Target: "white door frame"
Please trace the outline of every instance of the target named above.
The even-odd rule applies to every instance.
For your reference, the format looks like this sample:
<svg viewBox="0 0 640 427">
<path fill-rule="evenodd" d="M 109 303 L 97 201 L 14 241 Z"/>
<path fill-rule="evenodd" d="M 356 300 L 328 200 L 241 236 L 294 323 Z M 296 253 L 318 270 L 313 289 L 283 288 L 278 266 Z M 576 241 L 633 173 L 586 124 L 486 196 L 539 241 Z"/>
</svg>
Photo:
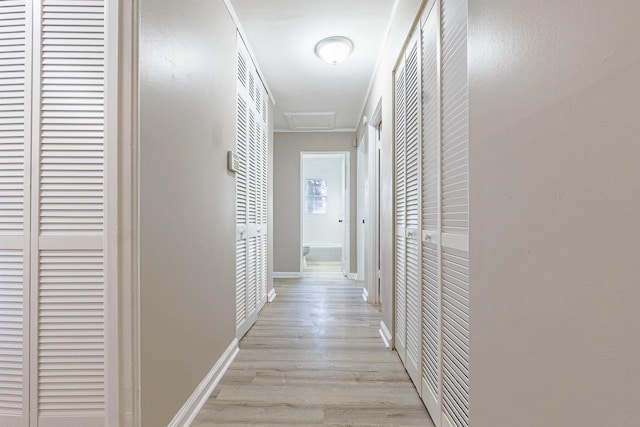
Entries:
<svg viewBox="0 0 640 427">
<path fill-rule="evenodd" d="M 364 132 L 357 146 L 357 198 L 356 223 L 357 247 L 357 266 L 356 273 L 358 281 L 365 281 L 368 275 L 366 251 L 368 238 L 368 231 L 367 226 L 368 222 L 368 208 L 367 204 L 368 200 L 367 194 L 368 190 L 367 182 L 369 173 L 368 154 L 368 143 L 367 133 Z M 365 295 L 368 292 L 365 288 Z"/>
<path fill-rule="evenodd" d="M 365 264 L 367 267 L 366 282 L 365 287 L 368 293 L 367 302 L 378 305 L 381 301 L 380 296 L 380 282 L 381 278 L 380 269 L 380 166 L 381 134 L 378 129 L 382 121 L 382 98 L 380 98 L 365 130 L 365 136 L 367 139 L 368 157 L 369 197 L 367 208 L 365 208 L 367 221 L 366 235 L 369 239 L 364 241 L 367 249 L 365 256 Z"/>
<path fill-rule="evenodd" d="M 343 155 L 344 163 L 343 171 L 345 179 L 344 210 L 344 216 L 343 221 L 347 238 L 343 247 L 343 259 L 346 253 L 346 260 L 342 265 L 346 264 L 348 269 L 350 268 L 350 204 L 351 200 L 350 181 L 350 151 L 300 151 L 300 176 L 299 180 L 300 186 L 300 206 L 299 211 L 300 219 L 299 223 L 300 231 L 299 258 L 300 272 L 302 273 L 304 269 L 303 247 L 304 243 L 304 187 L 303 183 L 304 175 L 304 164 L 303 160 L 305 155 Z M 349 276 L 349 272 L 343 272 L 344 276 Z"/>
<path fill-rule="evenodd" d="M 108 144 L 112 147 L 117 142 L 117 168 L 118 186 L 108 191 L 120 193 L 111 195 L 111 201 L 117 196 L 118 205 L 112 205 L 110 209 L 116 210 L 118 227 L 112 227 L 119 232 L 117 238 L 118 257 L 117 272 L 112 272 L 118 279 L 112 282 L 118 284 L 118 317 L 110 320 L 119 323 L 120 332 L 117 341 L 119 364 L 118 371 L 109 375 L 118 375 L 118 396 L 111 399 L 118 399 L 118 406 L 109 408 L 107 424 L 125 427 L 141 426 L 140 395 L 140 316 L 139 237 L 139 183 L 138 82 L 138 47 L 139 13 L 137 0 L 136 1 L 110 2 L 108 10 L 109 18 L 113 27 L 109 29 L 108 37 L 111 42 L 108 55 L 112 55 L 107 64 L 111 73 L 114 66 L 120 73 L 113 74 L 120 82 L 109 89 L 118 91 L 109 95 L 117 98 L 117 102 L 111 103 L 110 118 L 112 137 Z M 117 114 L 117 126 L 112 114 Z M 110 340 L 110 345 L 116 344 Z"/>
</svg>

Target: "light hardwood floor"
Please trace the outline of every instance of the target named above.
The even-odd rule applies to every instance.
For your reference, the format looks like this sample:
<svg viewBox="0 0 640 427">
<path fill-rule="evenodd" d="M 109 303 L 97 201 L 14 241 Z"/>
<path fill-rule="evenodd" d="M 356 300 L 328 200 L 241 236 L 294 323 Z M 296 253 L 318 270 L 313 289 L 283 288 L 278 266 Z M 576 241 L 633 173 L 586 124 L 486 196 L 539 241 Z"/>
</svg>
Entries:
<svg viewBox="0 0 640 427">
<path fill-rule="evenodd" d="M 192 426 L 232 425 L 237 426 L 304 426 L 321 425 L 344 426 L 434 426 L 396 353 L 385 349 L 378 333 L 380 314 L 377 309 L 365 303 L 362 298 L 362 289 L 339 274 L 324 274 L 305 275 L 302 279 L 275 280 L 277 298 L 263 310 L 256 324 L 240 342 L 240 351 L 237 357 L 198 415 Z"/>
</svg>

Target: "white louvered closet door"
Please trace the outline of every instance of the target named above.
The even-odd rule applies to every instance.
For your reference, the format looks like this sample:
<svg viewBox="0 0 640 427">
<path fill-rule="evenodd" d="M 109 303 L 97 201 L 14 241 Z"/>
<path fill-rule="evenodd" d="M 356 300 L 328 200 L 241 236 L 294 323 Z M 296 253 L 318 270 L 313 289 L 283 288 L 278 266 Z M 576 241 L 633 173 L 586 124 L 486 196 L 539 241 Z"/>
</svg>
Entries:
<svg viewBox="0 0 640 427">
<path fill-rule="evenodd" d="M 250 324 L 254 324 L 257 314 L 257 278 L 258 262 L 256 224 L 258 207 L 258 184 L 256 177 L 258 172 L 257 157 L 258 148 L 256 143 L 258 130 L 257 126 L 255 108 L 255 77 L 253 72 L 249 74 L 250 88 L 250 102 L 253 106 L 249 111 L 249 132 L 248 169 L 249 173 L 248 180 L 248 261 L 247 288 L 247 315 Z"/>
<path fill-rule="evenodd" d="M 255 119 L 254 106 L 251 94 L 255 87 L 251 59 L 242 41 L 238 35 L 237 90 L 236 154 L 238 161 L 238 166 L 236 174 L 236 321 L 237 337 L 241 338 L 248 330 L 254 321 L 255 295 L 255 284 L 250 283 L 255 274 L 255 239 L 250 238 L 250 224 L 255 216 L 255 196 L 253 192 L 255 188 L 251 179 L 254 172 L 254 167 L 252 163 L 252 141 L 254 137 Z"/>
<path fill-rule="evenodd" d="M 55 0 L 40 0 L 35 11 L 34 39 L 42 42 L 34 45 L 34 113 L 33 128 L 31 246 L 31 401 L 31 424 L 41 426 L 104 426 L 106 421 L 106 314 L 105 247 L 106 243 L 105 202 L 106 177 L 105 147 L 105 74 L 106 40 L 104 0 L 81 0 L 70 2 Z"/>
<path fill-rule="evenodd" d="M 259 173 L 257 178 L 259 181 L 259 203 L 257 227 L 258 243 L 258 255 L 259 261 L 257 297 L 258 303 L 258 310 L 260 310 L 267 300 L 267 208 L 267 193 L 268 189 L 267 185 L 268 151 L 268 127 L 267 94 L 262 86 L 260 90 L 261 95 L 258 100 L 258 104 L 260 115 L 260 129 L 261 127 L 259 146 Z"/>
<path fill-rule="evenodd" d="M 247 201 L 248 185 L 247 178 L 248 166 L 247 162 L 248 144 L 248 115 L 247 94 L 248 78 L 247 57 L 239 41 L 237 56 L 237 106 L 236 129 L 236 154 L 238 161 L 236 176 L 236 327 L 238 332 L 244 329 L 247 318 L 247 283 L 246 279 L 247 273 L 247 228 L 248 216 Z"/>
<path fill-rule="evenodd" d="M 442 374 L 443 426 L 468 427 L 469 421 L 469 193 L 467 53 L 467 0 L 441 0 L 441 38 L 442 42 L 441 67 L 441 145 L 441 217 L 442 321 Z"/>
<path fill-rule="evenodd" d="M 236 174 L 236 326 L 238 339 L 245 335 L 256 320 L 258 312 L 266 302 L 267 298 L 267 148 L 268 128 L 267 93 L 244 43 L 238 33 L 237 128 L 236 154 L 238 158 L 238 170 Z"/>
<path fill-rule="evenodd" d="M 31 58 L 30 52 L 31 36 L 31 3 L 24 0 L 0 1 L 0 93 L 0 425 L 9 427 L 28 425 L 29 385 L 29 260 L 30 129 L 30 80 Z"/>
<path fill-rule="evenodd" d="M 425 11 L 426 19 L 422 28 L 422 161 L 422 376 L 421 380 L 422 398 L 429 411 L 436 426 L 440 426 L 441 405 L 440 388 L 441 371 L 440 356 L 440 306 L 441 302 L 440 287 L 440 177 L 440 88 L 438 60 L 439 50 L 439 5 L 435 4 L 431 10 Z"/>
<path fill-rule="evenodd" d="M 421 242 L 421 219 L 420 210 L 421 188 L 421 109 L 420 42 L 419 31 L 416 31 L 408 46 L 405 61 L 405 90 L 406 174 L 406 188 L 405 192 L 406 208 L 406 344 L 406 357 L 405 364 L 407 371 L 419 390 L 421 374 L 421 349 L 422 345 L 421 334 Z"/>
<path fill-rule="evenodd" d="M 407 335 L 406 314 L 406 191 L 406 111 L 405 106 L 406 80 L 404 63 L 395 72 L 394 100 L 395 98 L 394 113 L 395 139 L 394 146 L 394 169 L 395 177 L 394 181 L 395 213 L 395 293 L 395 347 L 404 364 L 406 357 L 406 339 Z"/>
</svg>

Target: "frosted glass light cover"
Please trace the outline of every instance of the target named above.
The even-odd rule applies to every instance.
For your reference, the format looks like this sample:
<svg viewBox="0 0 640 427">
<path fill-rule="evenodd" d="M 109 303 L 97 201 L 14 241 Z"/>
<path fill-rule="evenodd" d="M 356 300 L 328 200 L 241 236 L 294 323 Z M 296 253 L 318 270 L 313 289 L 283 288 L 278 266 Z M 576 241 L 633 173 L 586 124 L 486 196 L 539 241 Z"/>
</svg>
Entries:
<svg viewBox="0 0 640 427">
<path fill-rule="evenodd" d="M 345 60 L 353 50 L 353 44 L 351 40 L 345 37 L 336 36 L 334 37 L 330 37 L 322 40 L 316 45 L 315 50 L 316 55 L 318 56 L 326 62 L 330 64 L 335 65 Z"/>
</svg>

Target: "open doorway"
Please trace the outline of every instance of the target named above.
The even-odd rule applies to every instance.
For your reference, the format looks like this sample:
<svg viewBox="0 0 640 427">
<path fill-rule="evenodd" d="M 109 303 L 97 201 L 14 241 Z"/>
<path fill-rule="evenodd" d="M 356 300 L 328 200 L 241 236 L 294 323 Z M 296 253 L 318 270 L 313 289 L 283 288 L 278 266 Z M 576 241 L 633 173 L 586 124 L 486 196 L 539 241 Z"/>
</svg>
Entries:
<svg viewBox="0 0 640 427">
<path fill-rule="evenodd" d="M 349 152 L 301 152 L 301 219 L 300 266 L 302 272 L 342 272 L 345 276 L 349 274 L 350 261 L 349 254 L 350 250 L 349 243 Z"/>
</svg>

